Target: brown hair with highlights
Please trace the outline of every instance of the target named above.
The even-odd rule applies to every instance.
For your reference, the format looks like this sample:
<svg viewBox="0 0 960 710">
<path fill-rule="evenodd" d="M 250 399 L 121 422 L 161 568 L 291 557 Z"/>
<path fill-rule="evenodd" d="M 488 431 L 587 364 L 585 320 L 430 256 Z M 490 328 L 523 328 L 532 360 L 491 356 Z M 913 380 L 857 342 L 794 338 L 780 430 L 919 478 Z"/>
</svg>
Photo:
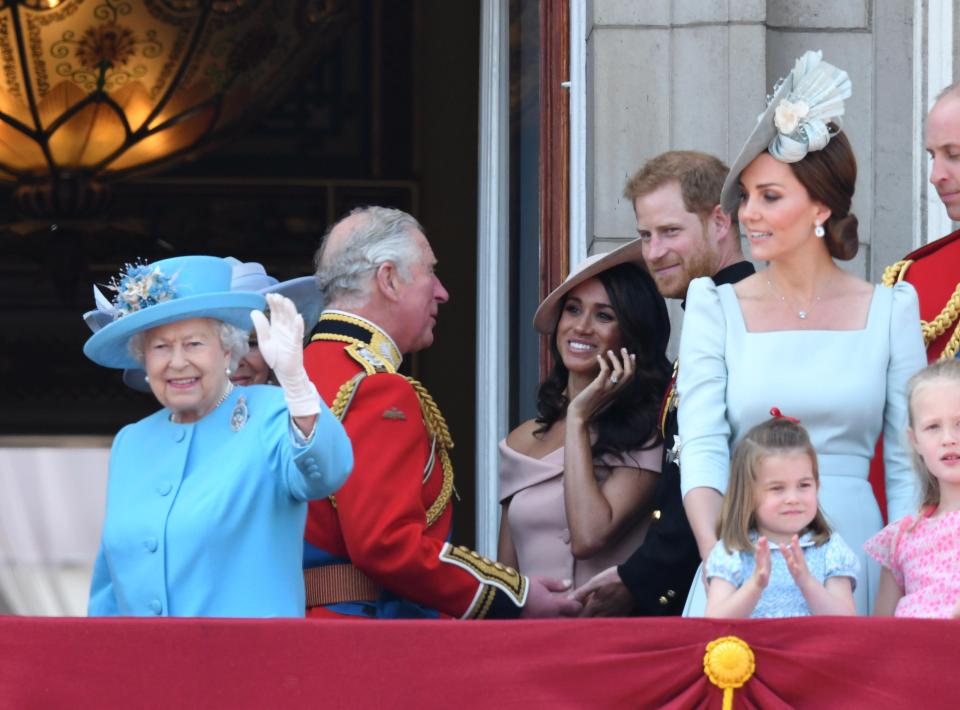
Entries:
<svg viewBox="0 0 960 710">
<path fill-rule="evenodd" d="M 702 221 L 706 220 L 719 202 L 722 188 L 728 169 L 724 163 L 712 155 L 695 151 L 667 151 L 647 161 L 642 168 L 629 179 L 622 194 L 633 204 L 636 198 L 648 194 L 673 181 L 677 181 L 680 186 L 685 209 L 689 212 L 698 215 Z"/>
<path fill-rule="evenodd" d="M 815 481 L 819 489 L 819 473 L 816 454 L 806 430 L 797 422 L 787 418 L 775 417 L 751 428 L 735 448 L 731 464 L 730 482 L 723 502 L 717 528 L 718 537 L 728 552 L 738 551 L 753 552 L 755 548 L 749 537 L 750 532 L 757 527 L 755 516 L 756 502 L 756 490 L 760 465 L 768 457 L 792 453 L 803 453 L 810 457 Z M 803 533 L 811 532 L 816 545 L 822 545 L 830 539 L 831 531 L 818 504 L 817 514 Z"/>
</svg>

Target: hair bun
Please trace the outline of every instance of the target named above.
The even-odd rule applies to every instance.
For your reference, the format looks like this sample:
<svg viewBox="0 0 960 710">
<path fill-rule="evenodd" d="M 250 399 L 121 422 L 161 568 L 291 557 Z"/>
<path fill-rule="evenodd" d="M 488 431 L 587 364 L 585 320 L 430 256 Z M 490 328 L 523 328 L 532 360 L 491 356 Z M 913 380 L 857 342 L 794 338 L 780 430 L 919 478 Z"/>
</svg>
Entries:
<svg viewBox="0 0 960 710">
<path fill-rule="evenodd" d="M 826 225 L 827 229 L 826 239 L 829 252 L 831 256 L 837 259 L 846 261 L 854 258 L 859 250 L 858 220 L 854 214 L 850 213 L 839 219 L 830 219 Z"/>
</svg>

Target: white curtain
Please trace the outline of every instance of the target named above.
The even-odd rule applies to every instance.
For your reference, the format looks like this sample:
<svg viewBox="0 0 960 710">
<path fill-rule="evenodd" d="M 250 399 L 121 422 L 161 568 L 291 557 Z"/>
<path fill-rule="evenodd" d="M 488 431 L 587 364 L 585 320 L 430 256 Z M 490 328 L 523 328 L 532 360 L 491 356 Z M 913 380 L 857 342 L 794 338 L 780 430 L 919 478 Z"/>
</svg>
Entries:
<svg viewBox="0 0 960 710">
<path fill-rule="evenodd" d="M 109 451 L 108 442 L 74 447 L 44 446 L 0 446 L 0 607 L 5 606 L 8 613 L 28 615 L 59 616 L 85 615 L 88 586 L 99 540 L 104 508 Z"/>
</svg>

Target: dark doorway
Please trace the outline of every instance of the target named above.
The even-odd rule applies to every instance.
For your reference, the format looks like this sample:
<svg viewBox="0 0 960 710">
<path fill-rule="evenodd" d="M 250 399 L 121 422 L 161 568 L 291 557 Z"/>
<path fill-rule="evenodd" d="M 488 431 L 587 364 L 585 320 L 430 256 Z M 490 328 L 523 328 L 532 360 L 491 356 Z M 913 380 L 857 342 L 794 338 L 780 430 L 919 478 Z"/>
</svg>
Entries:
<svg viewBox="0 0 960 710">
<path fill-rule="evenodd" d="M 453 454 L 458 490 L 464 498 L 456 517 L 456 541 L 473 544 L 475 370 L 477 135 L 479 80 L 479 0 L 358 0 L 340 34 L 289 94 L 240 133 L 194 161 L 156 175 L 117 185 L 111 209 L 96 219 L 69 223 L 23 222 L 7 201 L 0 195 L 0 368 L 7 382 L 0 392 L 0 436 L 108 435 L 156 408 L 154 399 L 125 389 L 118 373 L 93 366 L 81 353 L 88 333 L 80 316 L 92 307 L 91 283 L 106 283 L 123 263 L 139 259 L 150 261 L 178 254 L 205 253 L 262 262 L 270 274 L 282 279 L 312 272 L 312 257 L 324 228 L 355 205 L 380 204 L 407 209 L 421 221 L 440 261 L 440 275 L 451 293 L 451 302 L 441 310 L 435 346 L 409 360 L 409 373 L 423 381 L 446 415 L 456 444 Z"/>
</svg>

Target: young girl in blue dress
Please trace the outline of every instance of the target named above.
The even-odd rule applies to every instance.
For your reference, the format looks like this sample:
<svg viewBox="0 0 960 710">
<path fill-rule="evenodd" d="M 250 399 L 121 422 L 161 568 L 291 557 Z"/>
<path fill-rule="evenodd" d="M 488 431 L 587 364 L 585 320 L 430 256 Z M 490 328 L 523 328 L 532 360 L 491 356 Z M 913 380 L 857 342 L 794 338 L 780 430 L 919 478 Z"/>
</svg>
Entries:
<svg viewBox="0 0 960 710">
<path fill-rule="evenodd" d="M 730 483 L 723 502 L 718 528 L 719 540 L 705 562 L 708 582 L 706 616 L 725 618 L 806 616 L 816 614 L 856 615 L 853 591 L 860 563 L 854 553 L 828 525 L 818 503 L 819 476 L 816 454 L 805 429 L 793 418 L 785 417 L 773 408 L 773 418 L 751 428 L 736 447 L 731 464 Z"/>
</svg>

